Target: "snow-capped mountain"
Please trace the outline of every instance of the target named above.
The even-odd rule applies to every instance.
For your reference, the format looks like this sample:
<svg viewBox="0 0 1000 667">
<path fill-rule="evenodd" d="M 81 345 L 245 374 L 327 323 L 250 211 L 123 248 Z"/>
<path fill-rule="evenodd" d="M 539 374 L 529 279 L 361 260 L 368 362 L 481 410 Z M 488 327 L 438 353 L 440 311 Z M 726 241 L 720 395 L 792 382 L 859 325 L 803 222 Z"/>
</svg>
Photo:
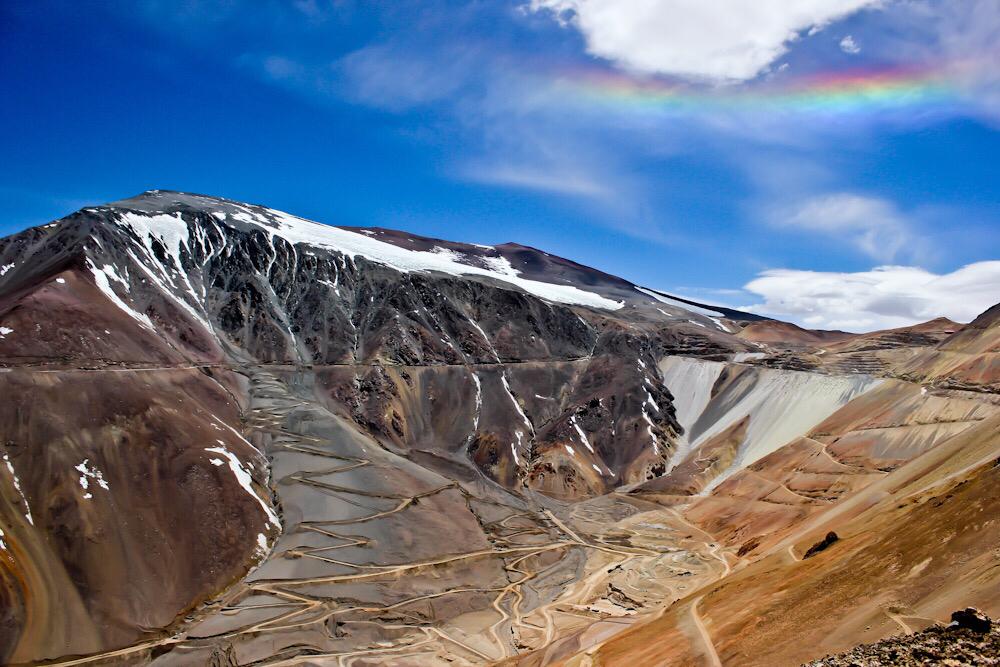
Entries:
<svg viewBox="0 0 1000 667">
<path fill-rule="evenodd" d="M 864 336 L 814 331 L 662 293 L 527 246 L 459 244 L 385 229 L 330 226 L 259 206 L 179 192 L 151 191 L 133 198 L 94 207 L 0 240 L 0 454 L 0 656 L 6 662 L 34 662 L 77 655 L 142 664 L 232 664 L 365 655 L 383 665 L 403 648 L 404 664 L 479 664 L 558 644 L 557 636 L 584 648 L 580 619 L 650 613 L 697 581 L 709 584 L 731 568 L 722 548 L 753 559 L 828 506 L 994 414 L 995 375 L 995 312 L 965 327 L 945 320 Z"/>
<path fill-rule="evenodd" d="M 314 367 L 320 370 L 328 391 L 360 423 L 405 450 L 425 437 L 401 403 L 413 385 L 398 374 L 407 367 L 458 368 L 469 400 L 421 409 L 421 423 L 438 421 L 446 411 L 457 428 L 448 455 L 468 456 L 492 477 L 512 487 L 525 482 L 559 495 L 590 494 L 662 473 L 677 433 L 668 393 L 654 377 L 653 359 L 674 351 L 715 357 L 753 348 L 729 335 L 756 316 L 695 306 L 537 250 L 510 243 L 495 247 L 452 243 L 380 229 L 348 229 L 312 222 L 271 209 L 195 195 L 154 190 L 132 199 L 83 210 L 62 220 L 12 237 L 0 245 L 0 290 L 10 308 L 3 321 L 11 331 L 0 343 L 5 359 L 85 361 L 119 364 L 217 364 L 241 361 Z M 52 326 L 50 300 L 65 302 L 64 310 L 80 317 L 73 328 Z M 552 375 L 543 382 L 522 379 L 527 361 L 547 363 Z M 580 377 L 603 377 L 607 382 L 580 383 Z M 560 444 L 567 433 L 574 436 L 571 447 Z"/>
</svg>

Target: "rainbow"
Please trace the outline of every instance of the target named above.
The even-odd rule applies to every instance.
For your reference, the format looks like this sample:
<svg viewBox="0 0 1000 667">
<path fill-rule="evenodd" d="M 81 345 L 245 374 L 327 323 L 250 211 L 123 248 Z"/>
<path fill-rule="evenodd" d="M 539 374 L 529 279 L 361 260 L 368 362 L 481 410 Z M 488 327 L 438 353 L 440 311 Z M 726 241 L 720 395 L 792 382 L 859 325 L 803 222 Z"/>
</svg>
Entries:
<svg viewBox="0 0 1000 667">
<path fill-rule="evenodd" d="M 784 112 L 837 115 L 919 107 L 932 108 L 959 102 L 962 96 L 962 67 L 945 68 L 902 67 L 855 70 L 792 77 L 780 72 L 768 79 L 740 85 L 700 86 L 654 77 L 639 77 L 606 69 L 589 69 L 558 73 L 552 78 L 556 93 L 587 104 L 601 104 L 653 113 L 682 115 L 709 112 Z"/>
</svg>

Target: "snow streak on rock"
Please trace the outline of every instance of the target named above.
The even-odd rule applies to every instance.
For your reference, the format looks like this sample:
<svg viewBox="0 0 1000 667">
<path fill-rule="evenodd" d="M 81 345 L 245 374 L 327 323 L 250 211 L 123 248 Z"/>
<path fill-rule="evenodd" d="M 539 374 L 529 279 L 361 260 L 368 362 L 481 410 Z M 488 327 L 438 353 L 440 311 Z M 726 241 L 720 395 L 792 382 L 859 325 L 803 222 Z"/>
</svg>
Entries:
<svg viewBox="0 0 1000 667">
<path fill-rule="evenodd" d="M 12 482 L 16 491 L 17 491 L 25 507 L 25 517 L 32 526 L 34 523 L 29 504 L 20 485 L 20 481 L 10 460 L 8 454 L 4 454 L 2 458 L 12 478 Z"/>
<path fill-rule="evenodd" d="M 205 448 L 205 451 L 219 454 L 225 457 L 231 470 L 239 483 L 249 495 L 251 495 L 260 505 L 270 523 L 280 530 L 281 524 L 277 516 L 265 500 L 259 496 L 252 486 L 252 477 L 248 471 L 244 469 L 243 465 L 237 457 L 225 447 L 224 441 L 218 440 L 220 447 Z M 216 465 L 215 463 L 216 459 L 211 462 Z"/>
<path fill-rule="evenodd" d="M 576 418 L 575 413 L 569 420 L 571 424 L 575 429 L 585 447 L 592 453 L 595 451 L 588 439 L 585 433 L 579 425 Z"/>
<path fill-rule="evenodd" d="M 148 316 L 135 310 L 120 297 L 111 286 L 111 280 L 119 283 L 125 292 L 129 292 L 129 283 L 119 275 L 115 267 L 109 264 L 99 268 L 88 261 L 88 267 L 94 276 L 98 288 L 119 308 L 146 328 L 150 330 L 155 330 Z"/>
</svg>

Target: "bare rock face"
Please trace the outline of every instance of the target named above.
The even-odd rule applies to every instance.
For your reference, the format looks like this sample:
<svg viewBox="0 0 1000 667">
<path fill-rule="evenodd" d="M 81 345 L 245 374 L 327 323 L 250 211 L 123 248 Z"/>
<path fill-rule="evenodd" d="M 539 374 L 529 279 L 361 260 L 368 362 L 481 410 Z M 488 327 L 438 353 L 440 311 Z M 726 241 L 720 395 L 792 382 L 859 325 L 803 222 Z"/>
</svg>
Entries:
<svg viewBox="0 0 1000 667">
<path fill-rule="evenodd" d="M 178 613 L 201 601 L 210 592 L 228 586 L 265 555 L 267 543 L 281 528 L 271 506 L 266 459 L 231 426 L 239 424 L 238 407 L 222 384 L 229 380 L 220 370 L 207 374 L 182 368 L 154 372 L 96 371 L 41 372 L 28 368 L 10 368 L 0 374 L 0 390 L 6 398 L 0 419 L 4 440 L 5 547 L 4 578 L 18 604 L 10 605 L 22 631 L 10 645 L 26 646 L 38 641 L 38 656 L 57 657 L 59 650 L 83 653 L 136 638 L 134 627 L 161 627 L 171 624 Z"/>
</svg>

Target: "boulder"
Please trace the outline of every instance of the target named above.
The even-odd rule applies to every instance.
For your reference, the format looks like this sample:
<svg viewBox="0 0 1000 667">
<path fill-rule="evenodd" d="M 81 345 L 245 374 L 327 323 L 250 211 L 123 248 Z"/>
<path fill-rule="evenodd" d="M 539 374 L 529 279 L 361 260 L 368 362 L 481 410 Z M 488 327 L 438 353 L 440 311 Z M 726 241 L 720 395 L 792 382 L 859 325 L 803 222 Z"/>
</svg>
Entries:
<svg viewBox="0 0 1000 667">
<path fill-rule="evenodd" d="M 978 633 L 987 633 L 991 630 L 992 623 L 991 619 L 978 609 L 971 607 L 962 610 L 956 611 L 951 614 L 951 622 L 950 627 L 968 629 Z"/>
</svg>

